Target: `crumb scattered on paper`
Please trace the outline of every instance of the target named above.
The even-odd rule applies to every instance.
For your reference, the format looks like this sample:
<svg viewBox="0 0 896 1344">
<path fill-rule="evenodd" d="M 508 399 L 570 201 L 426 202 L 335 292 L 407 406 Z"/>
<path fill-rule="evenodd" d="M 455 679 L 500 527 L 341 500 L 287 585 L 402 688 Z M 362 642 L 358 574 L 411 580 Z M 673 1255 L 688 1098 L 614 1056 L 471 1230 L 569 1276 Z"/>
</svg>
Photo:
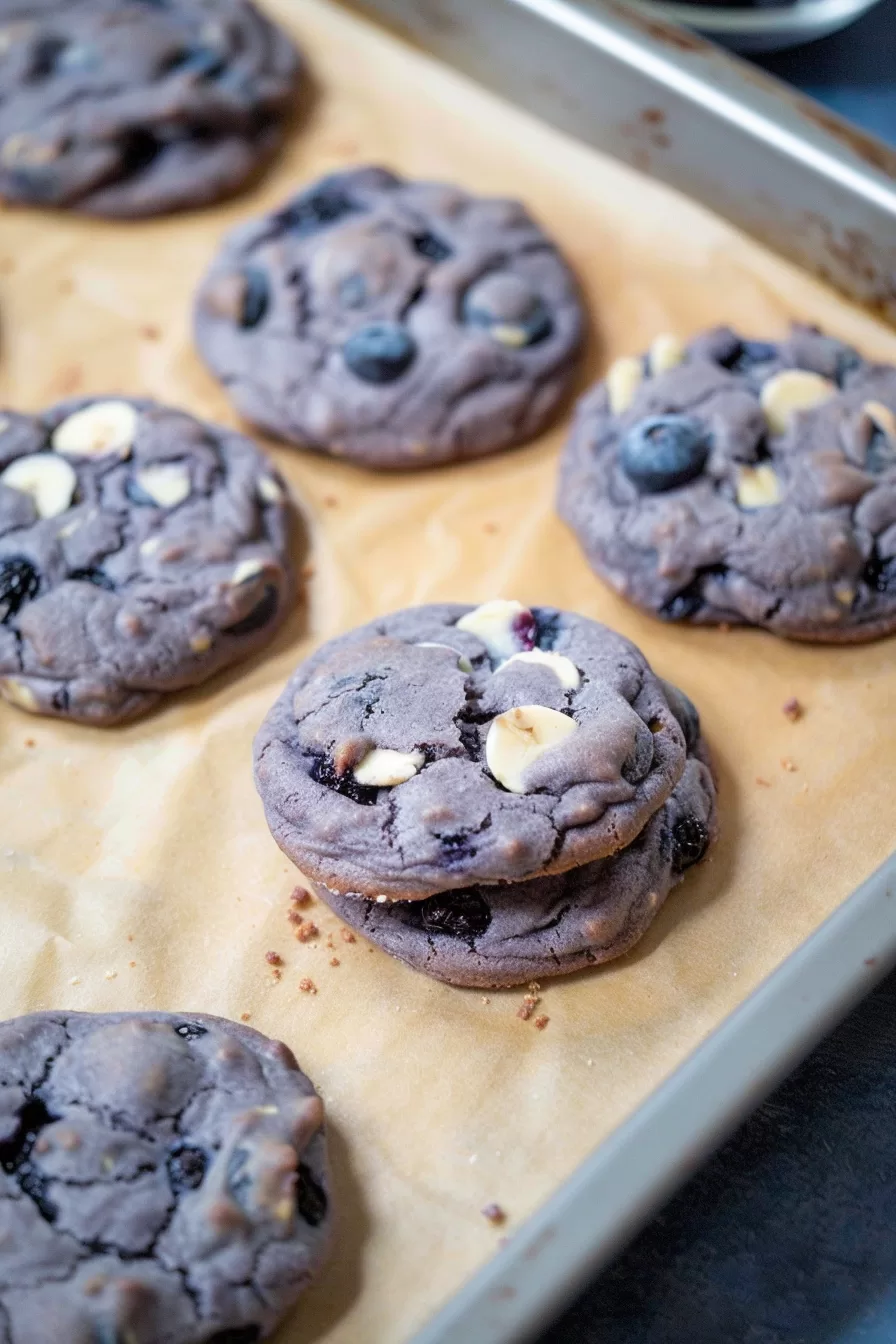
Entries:
<svg viewBox="0 0 896 1344">
<path fill-rule="evenodd" d="M 494 1226 L 502 1226 L 506 1221 L 506 1213 L 499 1204 L 492 1202 L 483 1207 L 481 1211 L 483 1216 L 488 1222 Z"/>
<path fill-rule="evenodd" d="M 796 722 L 803 717 L 805 710 L 800 701 L 795 697 L 791 697 L 786 701 L 782 707 L 783 714 L 792 722 Z"/>
</svg>

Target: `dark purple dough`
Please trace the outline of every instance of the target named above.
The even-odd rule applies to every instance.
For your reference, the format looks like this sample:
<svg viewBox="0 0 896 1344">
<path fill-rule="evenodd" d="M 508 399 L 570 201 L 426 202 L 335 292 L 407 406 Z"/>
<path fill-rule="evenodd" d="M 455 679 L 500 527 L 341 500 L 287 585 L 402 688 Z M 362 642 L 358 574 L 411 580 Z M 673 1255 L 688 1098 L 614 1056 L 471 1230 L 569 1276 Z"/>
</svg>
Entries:
<svg viewBox="0 0 896 1344">
<path fill-rule="evenodd" d="M 450 185 L 406 181 L 383 169 L 366 167 L 326 177 L 270 213 L 231 232 L 203 283 L 197 299 L 195 327 L 199 350 L 246 418 L 281 438 L 377 468 L 414 468 L 483 455 L 533 437 L 548 423 L 575 374 L 584 315 L 574 278 L 552 242 L 515 201 L 478 198 Z"/>
<path fill-rule="evenodd" d="M 35 417 L 9 412 L 0 415 L 0 696 L 32 712 L 106 724 L 128 720 L 153 706 L 164 693 L 196 684 L 265 645 L 289 611 L 293 593 L 289 530 L 291 512 L 285 487 L 264 455 L 245 436 L 147 400 L 106 399 L 66 401 Z"/>
<path fill-rule="evenodd" d="M 557 875 L 498 885 L 479 885 L 435 895 L 424 901 L 379 903 L 354 896 L 338 896 L 319 883 L 313 889 L 344 921 L 379 946 L 416 969 L 454 985 L 489 988 L 521 984 L 583 969 L 622 955 L 642 937 L 670 891 L 706 853 L 716 832 L 715 787 L 701 747 L 696 747 L 670 797 L 626 849 L 608 857 Z"/>
<path fill-rule="evenodd" d="M 0 1024 L 0 1342 L 7 1344 L 249 1344 L 268 1335 L 316 1272 L 328 1248 L 331 1214 L 322 1104 L 287 1047 L 243 1026 L 205 1015 L 153 1013 L 94 1014 L 45 1012 Z"/>
<path fill-rule="evenodd" d="M 500 601 L 476 609 L 458 604 L 422 606 L 383 617 L 323 646 L 299 667 L 256 735 L 256 781 L 274 838 L 306 875 L 337 892 L 392 899 L 423 899 L 437 891 L 561 872 L 616 851 L 632 840 L 668 796 L 685 768 L 686 739 L 666 691 L 637 648 L 621 636 L 584 616 Z M 505 725 L 533 709 L 565 736 L 513 779 L 510 772 L 519 735 Z M 399 783 L 376 786 L 381 762 L 398 770 Z"/>
<path fill-rule="evenodd" d="M 791 638 L 836 642 L 869 640 L 896 630 L 896 369 L 864 360 L 854 349 L 811 328 L 795 326 L 788 340 L 773 343 L 743 339 L 724 327 L 695 339 L 672 359 L 645 358 L 638 387 L 630 365 L 619 365 L 581 401 L 561 464 L 558 508 L 576 533 L 594 570 L 626 598 L 665 620 L 710 624 L 752 624 Z M 816 402 L 782 415 L 789 398 L 807 390 Z"/>
<path fill-rule="evenodd" d="M 255 174 L 282 139 L 282 122 L 298 88 L 299 60 L 294 45 L 247 0 L 0 0 L 0 197 L 12 202 L 61 207 L 114 217 L 142 216 L 206 204 L 232 192 Z"/>
</svg>

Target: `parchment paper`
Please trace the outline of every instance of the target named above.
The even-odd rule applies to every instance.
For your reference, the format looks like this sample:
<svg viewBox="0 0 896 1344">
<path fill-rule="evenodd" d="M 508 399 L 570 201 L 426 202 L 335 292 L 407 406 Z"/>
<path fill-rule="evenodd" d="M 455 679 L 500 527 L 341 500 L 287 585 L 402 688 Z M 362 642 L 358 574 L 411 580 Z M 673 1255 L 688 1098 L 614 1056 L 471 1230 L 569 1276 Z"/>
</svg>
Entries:
<svg viewBox="0 0 896 1344">
<path fill-rule="evenodd" d="M 200 1009 L 240 1019 L 287 1041 L 323 1091 L 332 1121 L 341 1243 L 328 1271 L 277 1338 L 390 1344 L 403 1339 L 496 1248 L 500 1235 L 479 1212 L 491 1200 L 506 1208 L 511 1231 L 703 1038 L 882 861 L 894 844 L 893 641 L 855 649 L 798 647 L 758 632 L 726 633 L 666 627 L 629 609 L 594 578 L 551 508 L 562 425 L 536 445 L 480 464 L 404 477 L 380 477 L 274 445 L 272 450 L 311 520 L 313 576 L 308 615 L 298 612 L 267 654 L 129 728 L 103 731 L 43 721 L 0 706 L 0 1015 L 39 1009 Z M 293 667 L 316 643 L 374 615 L 409 603 L 499 595 L 575 608 L 622 629 L 700 705 L 720 777 L 724 836 L 712 859 L 677 890 L 636 952 L 614 965 L 543 987 L 544 1030 L 516 1018 L 522 992 L 482 994 L 435 984 L 363 943 L 342 943 L 336 921 L 318 905 L 319 940 L 297 943 L 285 915 L 296 874 L 270 839 L 251 780 L 250 745 L 256 727 Z M 686 333 L 724 319 L 760 336 L 782 330 L 789 316 L 818 320 L 875 355 L 896 360 L 896 335 L 685 200 L 559 135 L 323 0 L 271 0 L 270 9 L 298 34 L 313 63 L 318 95 L 274 170 L 255 191 L 221 208 L 156 222 L 119 226 L 26 211 L 0 214 L 0 402 L 33 409 L 72 392 L 150 394 L 226 423 L 236 419 L 190 346 L 190 295 L 223 230 L 325 170 L 366 159 L 524 199 L 559 239 L 580 273 L 600 329 L 586 368 L 591 380 L 611 356 L 643 348 L 661 328 Z M 794 695 L 808 707 L 804 720 L 792 725 L 780 709 Z M 283 980 L 273 984 L 266 951 L 284 955 Z"/>
</svg>

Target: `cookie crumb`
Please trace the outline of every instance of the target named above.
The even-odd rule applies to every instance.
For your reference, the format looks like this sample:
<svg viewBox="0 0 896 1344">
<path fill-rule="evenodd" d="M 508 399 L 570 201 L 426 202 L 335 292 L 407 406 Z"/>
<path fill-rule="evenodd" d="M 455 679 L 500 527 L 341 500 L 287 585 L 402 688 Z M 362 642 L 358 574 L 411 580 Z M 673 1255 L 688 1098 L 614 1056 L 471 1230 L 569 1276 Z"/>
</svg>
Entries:
<svg viewBox="0 0 896 1344">
<path fill-rule="evenodd" d="M 488 521 L 483 524 L 483 530 L 488 534 L 494 535 L 500 532 L 500 528 L 496 522 Z"/>
<path fill-rule="evenodd" d="M 782 711 L 786 718 L 792 722 L 796 722 L 803 717 L 805 710 L 800 701 L 795 697 L 791 697 L 782 705 Z"/>
<path fill-rule="evenodd" d="M 329 963 L 331 967 L 338 967 L 340 964 L 340 960 L 335 956 L 331 958 Z"/>
<path fill-rule="evenodd" d="M 487 1005 L 491 1003 L 491 999 L 488 997 L 483 997 L 481 1001 L 485 1005 Z"/>
<path fill-rule="evenodd" d="M 81 978 L 78 976 L 72 976 L 69 981 L 70 986 L 75 987 L 81 984 Z"/>
<path fill-rule="evenodd" d="M 529 984 L 521 1006 L 517 1011 L 517 1016 L 520 1020 L 527 1021 L 532 1017 L 535 1009 L 541 1001 L 539 992 L 540 988 L 539 983 L 534 981 Z"/>
<path fill-rule="evenodd" d="M 126 935 L 128 943 L 129 942 L 133 942 L 134 940 L 134 935 L 132 934 L 128 934 Z"/>
<path fill-rule="evenodd" d="M 300 571 L 300 578 L 307 581 L 314 577 L 316 571 L 314 566 L 310 564 L 306 564 Z"/>
<path fill-rule="evenodd" d="M 535 1028 L 541 1031 L 545 1029 L 549 1022 L 549 1016 L 541 1015 L 535 1019 L 534 1024 Z"/>
<path fill-rule="evenodd" d="M 782 756 L 780 764 L 783 769 L 788 772 L 796 772 L 798 768 L 791 758 Z"/>
<path fill-rule="evenodd" d="M 755 780 L 756 785 L 762 787 L 767 788 L 771 787 L 771 783 L 767 780 L 762 777 L 757 776 Z"/>
<path fill-rule="evenodd" d="M 282 969 L 278 967 L 274 967 L 272 971 L 272 977 L 270 982 L 273 986 L 282 980 L 283 973 Z"/>
<path fill-rule="evenodd" d="M 296 926 L 301 925 L 304 921 L 303 916 L 296 910 L 290 910 L 287 914 L 287 918 L 290 923 Z"/>
<path fill-rule="evenodd" d="M 275 951 L 268 951 L 265 955 L 265 959 L 270 966 L 277 967 L 282 967 L 284 963 L 282 956 Z"/>
<path fill-rule="evenodd" d="M 241 1013 L 240 1020 L 244 1023 L 248 1023 L 251 1019 L 251 1015 L 247 1012 Z"/>
<path fill-rule="evenodd" d="M 326 946 L 328 950 L 334 951 L 336 950 L 336 946 L 334 942 L 332 933 L 328 933 L 326 940 Z"/>
<path fill-rule="evenodd" d="M 338 504 L 338 498 L 332 494 L 325 494 L 322 498 L 322 502 L 325 507 L 332 508 L 336 507 Z"/>
<path fill-rule="evenodd" d="M 347 943 L 356 943 L 356 937 L 352 930 L 345 926 L 340 927 L 340 935 L 343 941 Z"/>
<path fill-rule="evenodd" d="M 36 746 L 36 741 L 32 738 L 26 738 L 24 744 L 27 748 L 32 748 Z"/>
<path fill-rule="evenodd" d="M 136 968 L 137 962 L 132 960 L 133 961 L 129 961 L 128 965 L 130 969 Z"/>
<path fill-rule="evenodd" d="M 493 1226 L 502 1226 L 506 1221 L 506 1213 L 499 1204 L 492 1202 L 483 1207 L 481 1211 L 483 1217 Z"/>
<path fill-rule="evenodd" d="M 310 892 L 305 888 L 300 886 L 296 886 L 289 897 L 292 903 L 301 908 L 305 908 L 313 903 L 313 898 Z"/>
<path fill-rule="evenodd" d="M 153 324 L 146 324 L 140 327 L 139 332 L 140 336 L 146 340 L 155 341 L 159 340 L 161 336 L 161 332 L 159 327 Z"/>
<path fill-rule="evenodd" d="M 108 981 L 114 980 L 117 976 L 117 971 L 113 970 L 107 970 L 105 973 L 105 979 Z"/>
<path fill-rule="evenodd" d="M 319 931 L 316 925 L 310 921 L 304 921 L 298 928 L 295 936 L 300 942 L 305 943 L 318 936 Z"/>
<path fill-rule="evenodd" d="M 311 979 L 307 978 L 302 978 L 299 983 L 299 990 L 304 993 L 317 994 L 317 987 Z"/>
</svg>

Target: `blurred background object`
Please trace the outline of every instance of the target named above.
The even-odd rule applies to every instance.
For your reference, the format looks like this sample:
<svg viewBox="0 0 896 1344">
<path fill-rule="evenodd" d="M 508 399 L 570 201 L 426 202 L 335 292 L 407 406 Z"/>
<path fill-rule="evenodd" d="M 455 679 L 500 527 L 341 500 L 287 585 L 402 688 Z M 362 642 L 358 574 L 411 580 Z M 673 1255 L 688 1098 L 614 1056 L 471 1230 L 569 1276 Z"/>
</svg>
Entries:
<svg viewBox="0 0 896 1344">
<path fill-rule="evenodd" d="M 636 7 L 643 12 L 675 21 L 696 29 L 708 37 L 742 52 L 759 52 L 781 50 L 824 37 L 843 29 L 878 4 L 880 0 L 731 0 L 693 0 L 689 3 L 677 3 L 673 0 L 641 0 Z"/>
</svg>

